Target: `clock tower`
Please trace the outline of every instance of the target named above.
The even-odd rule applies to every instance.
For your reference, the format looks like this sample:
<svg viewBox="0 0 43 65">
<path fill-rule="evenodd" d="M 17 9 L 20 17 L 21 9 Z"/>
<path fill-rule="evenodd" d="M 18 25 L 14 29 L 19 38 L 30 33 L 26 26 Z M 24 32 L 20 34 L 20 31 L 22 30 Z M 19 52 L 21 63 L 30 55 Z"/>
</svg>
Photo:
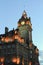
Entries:
<svg viewBox="0 0 43 65">
<path fill-rule="evenodd" d="M 20 37 L 24 38 L 27 44 L 30 44 L 28 43 L 32 42 L 32 26 L 30 16 L 28 19 L 27 15 L 28 14 L 24 11 L 21 17 L 18 22 L 18 27 L 20 35 Z"/>
</svg>

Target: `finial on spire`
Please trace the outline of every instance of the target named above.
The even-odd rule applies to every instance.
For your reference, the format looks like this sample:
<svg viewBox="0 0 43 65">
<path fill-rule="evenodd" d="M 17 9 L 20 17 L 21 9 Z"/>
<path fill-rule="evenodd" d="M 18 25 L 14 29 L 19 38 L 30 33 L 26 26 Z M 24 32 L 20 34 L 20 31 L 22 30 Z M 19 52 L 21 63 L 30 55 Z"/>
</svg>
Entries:
<svg viewBox="0 0 43 65">
<path fill-rule="evenodd" d="M 24 11 L 22 15 L 25 19 L 27 16 L 27 14 L 25 10 Z"/>
</svg>

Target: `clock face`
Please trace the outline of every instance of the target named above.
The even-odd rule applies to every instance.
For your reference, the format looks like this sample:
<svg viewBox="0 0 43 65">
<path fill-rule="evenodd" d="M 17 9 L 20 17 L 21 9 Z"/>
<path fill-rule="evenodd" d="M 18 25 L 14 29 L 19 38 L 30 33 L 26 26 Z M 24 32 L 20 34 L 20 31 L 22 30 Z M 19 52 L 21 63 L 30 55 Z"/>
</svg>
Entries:
<svg viewBox="0 0 43 65">
<path fill-rule="evenodd" d="M 21 25 L 24 25 L 25 23 L 25 21 L 23 21 L 22 20 Z"/>
</svg>

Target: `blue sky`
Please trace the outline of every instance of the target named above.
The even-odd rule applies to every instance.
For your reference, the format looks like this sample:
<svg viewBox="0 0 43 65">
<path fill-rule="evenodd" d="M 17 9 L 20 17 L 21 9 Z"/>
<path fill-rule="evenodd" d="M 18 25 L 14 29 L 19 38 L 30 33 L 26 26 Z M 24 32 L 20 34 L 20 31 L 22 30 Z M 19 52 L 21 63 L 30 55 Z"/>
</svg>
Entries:
<svg viewBox="0 0 43 65">
<path fill-rule="evenodd" d="M 33 42 L 40 50 L 43 50 L 43 33 L 42 35 L 43 31 L 43 0 L 0 0 L 0 34 L 4 33 L 4 29 L 6 26 L 10 29 L 8 30 L 12 30 L 14 28 L 12 27 L 17 28 L 17 23 L 20 18 L 21 17 L 24 10 L 27 12 L 28 17 L 31 17 L 32 26 L 33 30 L 32 34 Z"/>
</svg>

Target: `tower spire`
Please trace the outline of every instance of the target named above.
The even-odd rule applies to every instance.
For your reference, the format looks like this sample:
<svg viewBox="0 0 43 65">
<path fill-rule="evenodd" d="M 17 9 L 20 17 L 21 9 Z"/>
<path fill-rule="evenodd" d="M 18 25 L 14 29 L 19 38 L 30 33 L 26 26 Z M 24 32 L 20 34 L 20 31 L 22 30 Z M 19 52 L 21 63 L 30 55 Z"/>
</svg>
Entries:
<svg viewBox="0 0 43 65">
<path fill-rule="evenodd" d="M 22 15 L 25 19 L 27 16 L 27 14 L 25 10 L 24 10 Z"/>
</svg>

